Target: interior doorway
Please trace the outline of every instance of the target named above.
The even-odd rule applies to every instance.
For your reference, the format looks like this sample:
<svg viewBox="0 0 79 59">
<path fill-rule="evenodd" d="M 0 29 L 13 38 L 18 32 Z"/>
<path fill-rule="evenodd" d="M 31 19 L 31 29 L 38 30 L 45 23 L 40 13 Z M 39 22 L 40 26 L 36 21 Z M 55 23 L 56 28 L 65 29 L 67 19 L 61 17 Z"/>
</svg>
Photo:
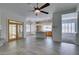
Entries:
<svg viewBox="0 0 79 59">
<path fill-rule="evenodd" d="M 21 39 L 23 38 L 23 22 L 16 21 L 12 20 L 8 20 L 8 41 L 11 41 Z"/>
</svg>

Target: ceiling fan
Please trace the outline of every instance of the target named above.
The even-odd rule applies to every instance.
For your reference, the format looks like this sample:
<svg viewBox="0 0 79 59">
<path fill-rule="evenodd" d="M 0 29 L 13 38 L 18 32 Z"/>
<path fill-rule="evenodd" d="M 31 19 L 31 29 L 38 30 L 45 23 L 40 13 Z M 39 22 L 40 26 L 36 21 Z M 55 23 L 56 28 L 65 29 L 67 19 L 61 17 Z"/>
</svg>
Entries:
<svg viewBox="0 0 79 59">
<path fill-rule="evenodd" d="M 35 14 L 37 16 L 40 12 L 46 14 L 48 14 L 48 12 L 41 10 L 49 6 L 51 4 L 47 3 L 45 4 L 40 7 L 38 7 L 38 3 L 37 2 L 37 7 L 33 7 L 35 8 L 32 10 Z"/>
</svg>

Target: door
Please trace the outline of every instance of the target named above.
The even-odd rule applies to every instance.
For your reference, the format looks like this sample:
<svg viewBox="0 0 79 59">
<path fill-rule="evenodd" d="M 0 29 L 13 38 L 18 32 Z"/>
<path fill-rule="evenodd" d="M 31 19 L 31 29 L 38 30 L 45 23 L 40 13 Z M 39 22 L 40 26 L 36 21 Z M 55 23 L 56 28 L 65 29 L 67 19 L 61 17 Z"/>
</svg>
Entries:
<svg viewBox="0 0 79 59">
<path fill-rule="evenodd" d="M 15 40 L 16 38 L 16 34 L 17 36 L 16 31 L 16 24 L 9 24 L 9 40 L 12 41 L 10 40 Z"/>
<path fill-rule="evenodd" d="M 23 23 L 21 22 L 11 21 L 10 20 L 8 24 L 9 24 L 8 30 L 9 28 L 8 33 L 8 38 L 9 40 L 8 41 L 16 40 L 24 38 L 23 37 Z"/>
<path fill-rule="evenodd" d="M 18 39 L 24 38 L 23 37 L 23 24 L 18 24 L 17 27 L 18 25 L 17 31 L 18 29 L 17 33 L 18 31 Z"/>
</svg>

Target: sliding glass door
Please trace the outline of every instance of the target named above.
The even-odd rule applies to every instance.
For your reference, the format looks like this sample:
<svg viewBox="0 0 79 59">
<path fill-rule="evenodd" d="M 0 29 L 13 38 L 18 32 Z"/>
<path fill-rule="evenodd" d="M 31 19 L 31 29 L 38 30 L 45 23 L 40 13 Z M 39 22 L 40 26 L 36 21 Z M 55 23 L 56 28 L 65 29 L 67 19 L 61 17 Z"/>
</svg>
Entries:
<svg viewBox="0 0 79 59">
<path fill-rule="evenodd" d="M 17 36 L 16 31 L 16 24 L 9 24 L 9 40 L 17 39 L 16 38 L 16 34 Z"/>
<path fill-rule="evenodd" d="M 23 38 L 23 23 L 19 22 L 11 21 L 9 21 L 9 28 L 8 26 L 9 30 L 8 33 L 9 41 L 15 40 Z"/>
<path fill-rule="evenodd" d="M 18 38 L 23 38 L 23 25 L 21 24 L 16 25 L 18 26 Z"/>
</svg>

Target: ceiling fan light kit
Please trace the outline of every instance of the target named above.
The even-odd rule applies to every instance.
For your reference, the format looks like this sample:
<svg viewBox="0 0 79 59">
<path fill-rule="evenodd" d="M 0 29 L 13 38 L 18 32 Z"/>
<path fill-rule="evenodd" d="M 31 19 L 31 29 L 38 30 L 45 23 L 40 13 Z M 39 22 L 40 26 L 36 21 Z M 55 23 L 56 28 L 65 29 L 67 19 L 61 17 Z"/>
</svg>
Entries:
<svg viewBox="0 0 79 59">
<path fill-rule="evenodd" d="M 47 3 L 40 7 L 38 7 L 38 3 L 37 2 L 37 7 L 34 7 L 33 13 L 34 12 L 36 16 L 41 13 L 48 14 L 48 12 L 41 10 L 44 9 L 46 7 L 47 7 L 51 4 Z"/>
<path fill-rule="evenodd" d="M 35 12 L 35 16 L 36 15 L 40 14 L 40 10 L 35 10 L 34 14 Z"/>
</svg>

